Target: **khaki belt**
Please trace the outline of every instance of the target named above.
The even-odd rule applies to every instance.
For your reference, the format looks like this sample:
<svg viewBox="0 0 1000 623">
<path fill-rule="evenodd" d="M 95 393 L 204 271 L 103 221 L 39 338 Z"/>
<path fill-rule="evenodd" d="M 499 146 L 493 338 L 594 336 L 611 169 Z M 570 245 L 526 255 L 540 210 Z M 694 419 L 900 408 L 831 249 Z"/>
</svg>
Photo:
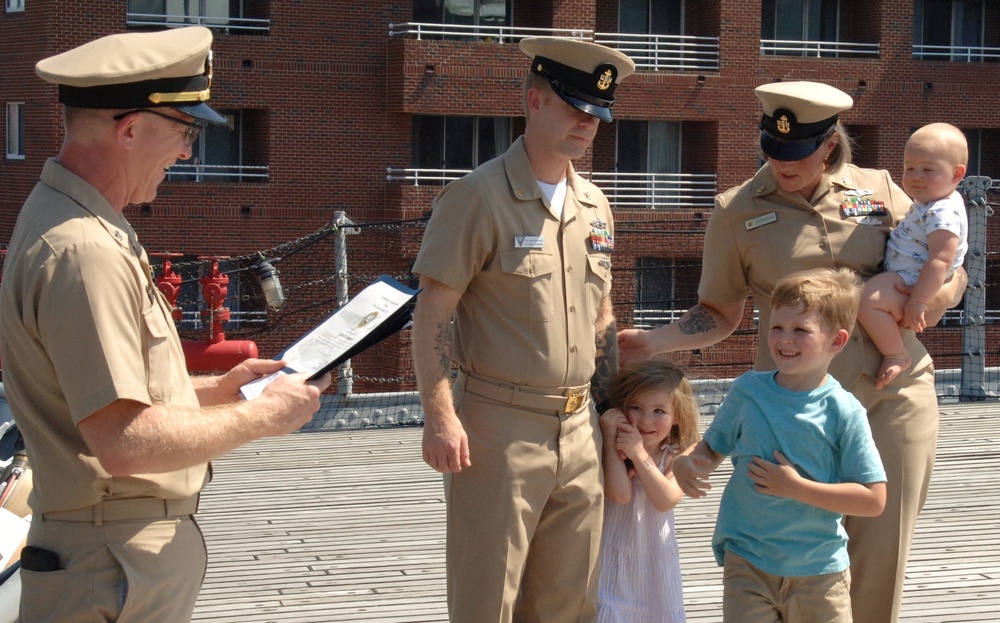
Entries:
<svg viewBox="0 0 1000 623">
<path fill-rule="evenodd" d="M 564 415 L 575 413 L 588 404 L 590 389 L 589 385 L 573 387 L 561 387 L 545 388 L 508 384 L 460 371 L 456 382 L 465 388 L 468 392 L 510 405 L 543 411 L 557 412 Z"/>
<path fill-rule="evenodd" d="M 98 527 L 105 522 L 144 519 L 157 519 L 190 515 L 194 514 L 198 509 L 199 495 L 183 499 L 138 498 L 106 500 L 93 506 L 79 509 L 52 512 L 43 514 L 43 520 L 51 520 L 75 522 L 92 522 Z"/>
</svg>

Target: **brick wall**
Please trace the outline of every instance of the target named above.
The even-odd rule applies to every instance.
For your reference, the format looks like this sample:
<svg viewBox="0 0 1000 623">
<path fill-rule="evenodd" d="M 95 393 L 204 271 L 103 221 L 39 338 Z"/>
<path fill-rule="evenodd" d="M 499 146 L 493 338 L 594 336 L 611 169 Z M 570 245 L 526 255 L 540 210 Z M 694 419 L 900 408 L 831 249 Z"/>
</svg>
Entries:
<svg viewBox="0 0 1000 623">
<path fill-rule="evenodd" d="M 253 0 L 250 9 L 273 20 L 268 34 L 216 33 L 213 105 L 259 111 L 258 145 L 265 145 L 271 178 L 263 184 L 165 182 L 152 205 L 127 210 L 147 250 L 234 256 L 272 247 L 321 228 L 340 210 L 359 223 L 407 219 L 425 214 L 438 188 L 406 186 L 386 181 L 386 167 L 411 167 L 411 118 L 412 114 L 521 115 L 521 84 L 528 65 L 516 45 L 490 42 L 421 41 L 388 37 L 388 24 L 411 20 L 410 1 L 285 2 Z M 888 169 L 898 180 L 903 144 L 911 128 L 934 120 L 972 128 L 984 128 L 984 172 L 1000 177 L 1000 156 L 993 147 L 1000 136 L 1000 108 L 994 103 L 1000 64 L 912 60 L 912 0 L 844 0 L 841 27 L 847 41 L 882 43 L 877 58 L 803 58 L 760 55 L 760 0 L 686 0 L 686 34 L 720 37 L 721 69 L 710 72 L 638 72 L 620 85 L 615 113 L 617 119 L 681 121 L 683 125 L 683 172 L 717 174 L 719 191 L 751 177 L 758 164 L 757 127 L 760 110 L 752 88 L 776 80 L 823 80 L 854 96 L 856 106 L 842 116 L 859 140 L 858 163 Z M 37 60 L 102 35 L 126 30 L 124 2 L 30 0 L 24 13 L 0 14 L 0 100 L 27 102 L 26 160 L 0 162 L 0 240 L 8 239 L 17 213 L 47 157 L 57 153 L 62 136 L 55 88 L 34 77 L 33 66 Z M 700 233 L 708 214 L 623 211 L 616 218 L 641 230 L 643 222 L 670 220 L 650 227 L 677 231 L 673 234 L 635 234 L 633 244 L 615 259 L 624 268 L 643 256 L 701 256 Z M 613 0 L 547 0 L 515 3 L 515 24 L 535 28 L 578 28 L 611 33 L 617 29 L 617 3 Z M 407 270 L 420 242 L 409 236 L 390 237 L 367 247 L 352 242 L 349 261 L 351 269 L 365 274 L 372 265 Z M 602 123 L 592 151 L 575 165 L 581 170 L 607 171 L 614 169 L 615 125 Z M 293 324 L 259 339 L 264 355 L 271 355 L 304 327 Z M 389 347 L 377 355 L 387 370 L 407 370 L 408 353 Z M 693 361 L 731 357 L 736 345 L 753 339 L 741 336 L 722 349 L 691 355 Z M 986 45 L 1000 45 L 1000 15 L 989 13 Z M 623 313 L 630 311 L 632 286 L 626 277 L 615 288 Z M 305 302 L 330 298 L 329 283 L 298 292 Z M 330 265 L 318 265 L 293 276 L 305 283 L 330 274 Z M 989 249 L 998 249 L 997 232 L 990 231 Z"/>
</svg>

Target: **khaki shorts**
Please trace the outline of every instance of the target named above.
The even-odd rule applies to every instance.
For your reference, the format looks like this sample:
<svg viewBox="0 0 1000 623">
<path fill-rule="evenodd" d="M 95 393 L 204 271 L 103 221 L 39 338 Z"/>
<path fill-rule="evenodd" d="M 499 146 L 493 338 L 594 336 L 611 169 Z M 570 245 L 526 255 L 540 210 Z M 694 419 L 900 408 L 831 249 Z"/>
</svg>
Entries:
<svg viewBox="0 0 1000 623">
<path fill-rule="evenodd" d="M 850 592 L 850 570 L 837 573 L 810 576 L 790 577 L 775 576 L 762 571 L 743 558 L 727 551 L 725 555 L 724 572 L 723 623 L 852 623 Z"/>
</svg>

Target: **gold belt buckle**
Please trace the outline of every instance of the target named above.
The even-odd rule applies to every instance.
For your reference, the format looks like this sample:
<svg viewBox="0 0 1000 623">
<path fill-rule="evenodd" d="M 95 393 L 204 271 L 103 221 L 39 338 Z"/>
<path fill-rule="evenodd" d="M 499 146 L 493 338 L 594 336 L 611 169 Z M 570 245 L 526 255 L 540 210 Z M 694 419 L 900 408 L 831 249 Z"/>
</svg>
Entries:
<svg viewBox="0 0 1000 623">
<path fill-rule="evenodd" d="M 563 411 L 567 414 L 576 412 L 584 403 L 587 394 L 585 391 L 572 395 L 567 398 Z"/>
</svg>

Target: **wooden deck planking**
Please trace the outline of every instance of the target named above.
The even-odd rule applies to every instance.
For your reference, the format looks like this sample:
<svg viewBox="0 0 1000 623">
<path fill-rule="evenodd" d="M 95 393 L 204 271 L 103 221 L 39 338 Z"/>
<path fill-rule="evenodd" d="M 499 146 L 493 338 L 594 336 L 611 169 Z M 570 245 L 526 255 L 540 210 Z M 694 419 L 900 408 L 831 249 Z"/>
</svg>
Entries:
<svg viewBox="0 0 1000 623">
<path fill-rule="evenodd" d="M 420 428 L 303 433 L 255 442 L 215 462 L 215 478 L 205 492 L 199 515 L 209 549 L 209 569 L 193 620 L 248 623 L 281 622 L 433 623 L 446 621 L 444 562 L 444 502 L 440 476 L 420 461 Z M 905 623 L 990 622 L 1000 620 L 1000 410 L 997 403 L 943 404 L 934 481 L 920 521 L 907 572 L 903 616 Z M 718 489 L 703 500 L 684 500 L 676 511 L 688 620 L 694 623 L 721 622 L 721 572 L 711 555 L 710 542 L 719 495 L 728 473 L 722 469 L 713 479 Z"/>
</svg>

